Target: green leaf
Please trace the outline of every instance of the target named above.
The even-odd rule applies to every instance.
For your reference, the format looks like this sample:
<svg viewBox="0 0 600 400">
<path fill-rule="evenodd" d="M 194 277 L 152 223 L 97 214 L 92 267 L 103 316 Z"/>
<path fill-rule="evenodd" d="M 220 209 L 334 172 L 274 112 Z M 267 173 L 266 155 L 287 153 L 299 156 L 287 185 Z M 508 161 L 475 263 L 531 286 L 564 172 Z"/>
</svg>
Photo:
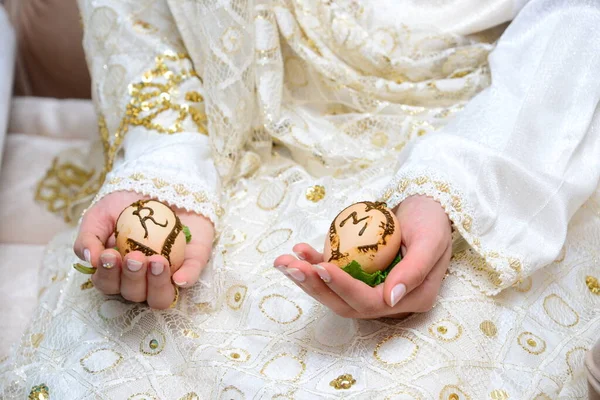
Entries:
<svg viewBox="0 0 600 400">
<path fill-rule="evenodd" d="M 384 282 L 386 278 L 396 264 L 400 262 L 402 258 L 400 252 L 399 252 L 393 261 L 387 269 L 383 271 L 377 271 L 373 273 L 368 273 L 364 271 L 359 263 L 355 261 L 353 261 L 347 265 L 342 269 L 353 277 L 363 282 L 372 287 L 376 286 Z"/>
<path fill-rule="evenodd" d="M 184 225 L 183 227 L 183 231 L 185 235 L 186 239 L 186 243 L 190 243 L 190 242 L 192 239 L 192 235 L 188 227 Z"/>
<path fill-rule="evenodd" d="M 88 274 L 90 275 L 95 273 L 96 271 L 96 269 L 92 267 L 87 267 L 81 264 L 77 263 L 76 263 L 74 264 L 73 265 L 74 269 L 84 274 Z"/>
</svg>

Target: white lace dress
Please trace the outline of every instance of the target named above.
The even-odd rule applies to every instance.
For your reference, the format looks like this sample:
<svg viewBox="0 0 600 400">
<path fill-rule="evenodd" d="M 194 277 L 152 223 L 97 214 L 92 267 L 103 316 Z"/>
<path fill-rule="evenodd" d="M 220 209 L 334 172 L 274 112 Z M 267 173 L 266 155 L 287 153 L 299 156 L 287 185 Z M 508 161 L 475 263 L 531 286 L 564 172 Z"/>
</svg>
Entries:
<svg viewBox="0 0 600 400">
<path fill-rule="evenodd" d="M 74 220 L 88 201 L 118 190 L 134 190 L 209 216 L 219 227 L 212 260 L 197 286 L 183 291 L 176 308 L 160 312 L 95 291 L 85 277 L 71 268 L 73 232 L 65 233 L 47 247 L 40 305 L 22 341 L 1 368 L 2 398 L 23 398 L 30 394 L 55 399 L 251 399 L 379 398 L 402 399 L 529 399 L 586 398 L 582 357 L 600 333 L 600 195 L 597 188 L 600 171 L 600 6 L 595 0 L 483 1 L 470 0 L 438 1 L 271 0 L 243 1 L 167 0 L 138 1 L 80 0 L 85 39 L 104 148 L 104 167 L 96 168 L 67 204 L 66 216 Z M 301 241 L 321 248 L 331 219 L 352 201 L 380 199 L 392 206 L 416 192 L 437 198 L 453 221 L 458 245 L 434 309 L 402 320 L 344 320 L 311 299 L 272 267 L 273 259 Z"/>
</svg>

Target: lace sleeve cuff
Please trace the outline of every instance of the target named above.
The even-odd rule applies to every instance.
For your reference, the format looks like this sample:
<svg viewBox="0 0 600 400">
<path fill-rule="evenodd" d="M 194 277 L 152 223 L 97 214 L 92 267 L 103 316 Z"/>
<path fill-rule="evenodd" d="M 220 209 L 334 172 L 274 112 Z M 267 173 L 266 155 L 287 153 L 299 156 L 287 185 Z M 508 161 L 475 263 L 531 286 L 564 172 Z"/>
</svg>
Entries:
<svg viewBox="0 0 600 400">
<path fill-rule="evenodd" d="M 452 186 L 449 179 L 441 174 L 430 171 L 420 169 L 418 170 L 401 170 L 385 189 L 382 198 L 390 208 L 395 207 L 406 198 L 415 195 L 426 195 L 440 203 L 452 222 L 455 230 L 467 243 L 470 247 L 453 255 L 453 262 L 449 268 L 450 272 L 467 280 L 477 288 L 487 295 L 495 295 L 503 289 L 519 283 L 522 278 L 522 258 L 496 246 L 492 247 L 482 236 L 475 215 L 474 210 L 464 194 L 457 188 Z"/>
</svg>

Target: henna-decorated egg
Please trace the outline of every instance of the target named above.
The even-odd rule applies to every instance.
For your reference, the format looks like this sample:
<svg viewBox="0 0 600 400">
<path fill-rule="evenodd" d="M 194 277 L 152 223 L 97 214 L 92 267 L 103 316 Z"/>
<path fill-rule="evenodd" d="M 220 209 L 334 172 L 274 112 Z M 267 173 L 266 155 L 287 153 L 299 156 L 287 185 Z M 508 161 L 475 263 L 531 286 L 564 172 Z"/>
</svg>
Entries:
<svg viewBox="0 0 600 400">
<path fill-rule="evenodd" d="M 116 246 L 123 257 L 130 252 L 140 251 L 147 256 L 158 254 L 164 256 L 169 262 L 173 271 L 183 264 L 186 238 L 182 224 L 175 212 L 168 206 L 158 201 L 152 200 L 145 201 L 138 201 L 123 210 L 116 222 L 115 231 Z"/>
<path fill-rule="evenodd" d="M 401 232 L 398 220 L 392 211 L 383 202 L 369 202 L 365 201 L 353 204 L 340 212 L 332 222 L 324 248 L 324 260 L 343 268 L 353 261 L 358 262 L 363 270 L 368 273 L 385 270 L 393 261 L 398 253 L 401 243 Z"/>
</svg>

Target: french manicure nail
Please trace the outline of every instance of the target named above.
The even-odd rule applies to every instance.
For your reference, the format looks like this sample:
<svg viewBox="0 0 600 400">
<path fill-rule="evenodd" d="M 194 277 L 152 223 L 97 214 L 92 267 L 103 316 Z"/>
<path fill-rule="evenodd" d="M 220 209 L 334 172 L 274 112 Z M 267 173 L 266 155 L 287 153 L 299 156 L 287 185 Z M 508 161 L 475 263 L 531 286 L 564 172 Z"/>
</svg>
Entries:
<svg viewBox="0 0 600 400">
<path fill-rule="evenodd" d="M 151 262 L 151 273 L 154 275 L 160 275 L 164 270 L 164 266 L 162 263 L 158 262 Z"/>
<path fill-rule="evenodd" d="M 142 263 L 138 261 L 132 259 L 128 259 L 130 260 L 127 260 L 127 266 L 130 271 L 135 272 L 139 271 L 142 267 Z"/>
<path fill-rule="evenodd" d="M 89 249 L 84 249 L 84 258 L 86 262 L 91 263 L 91 253 Z"/>
<path fill-rule="evenodd" d="M 403 284 L 398 284 L 392 289 L 391 294 L 391 306 L 394 307 L 401 299 L 406 293 L 406 286 Z"/>
<path fill-rule="evenodd" d="M 287 275 L 291 276 L 293 279 L 299 282 L 303 282 L 305 280 L 305 276 L 303 272 L 298 269 L 294 268 L 289 268 L 286 270 L 287 274 Z"/>
<path fill-rule="evenodd" d="M 331 281 L 331 277 L 327 270 L 322 266 L 317 264 L 313 265 L 313 267 L 316 271 L 320 278 L 326 283 L 330 283 Z"/>
<path fill-rule="evenodd" d="M 116 264 L 116 257 L 115 255 L 110 253 L 105 253 L 107 254 L 101 254 L 100 258 L 102 267 L 108 269 L 112 269 Z"/>
<path fill-rule="evenodd" d="M 298 259 L 303 261 L 306 260 L 306 259 L 303 253 L 299 252 L 294 252 L 294 253 Z"/>
<path fill-rule="evenodd" d="M 288 269 L 284 266 L 280 265 L 276 266 L 274 266 L 274 268 L 281 272 L 285 274 L 286 273 L 286 269 Z"/>
<path fill-rule="evenodd" d="M 187 283 L 187 281 L 181 282 L 174 281 L 174 283 L 178 286 L 182 287 L 186 285 Z"/>
</svg>

